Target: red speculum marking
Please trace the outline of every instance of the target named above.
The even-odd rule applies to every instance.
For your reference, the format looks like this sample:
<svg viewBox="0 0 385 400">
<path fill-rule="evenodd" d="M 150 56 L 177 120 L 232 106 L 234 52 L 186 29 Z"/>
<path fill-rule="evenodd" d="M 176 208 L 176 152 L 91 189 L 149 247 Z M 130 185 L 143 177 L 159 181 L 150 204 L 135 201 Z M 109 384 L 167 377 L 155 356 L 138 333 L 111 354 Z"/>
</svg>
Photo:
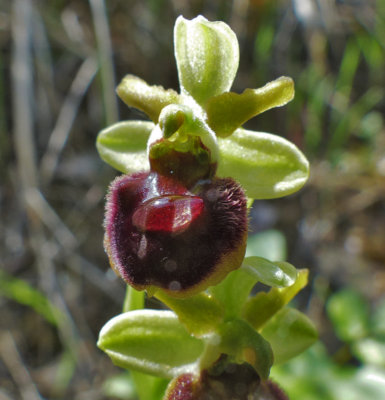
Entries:
<svg viewBox="0 0 385 400">
<path fill-rule="evenodd" d="M 137 208 L 132 217 L 133 225 L 142 231 L 162 232 L 175 233 L 180 233 L 184 231 L 202 214 L 204 207 L 204 203 L 201 197 L 193 196 L 187 196 L 170 195 L 157 197 L 147 201 Z"/>
</svg>

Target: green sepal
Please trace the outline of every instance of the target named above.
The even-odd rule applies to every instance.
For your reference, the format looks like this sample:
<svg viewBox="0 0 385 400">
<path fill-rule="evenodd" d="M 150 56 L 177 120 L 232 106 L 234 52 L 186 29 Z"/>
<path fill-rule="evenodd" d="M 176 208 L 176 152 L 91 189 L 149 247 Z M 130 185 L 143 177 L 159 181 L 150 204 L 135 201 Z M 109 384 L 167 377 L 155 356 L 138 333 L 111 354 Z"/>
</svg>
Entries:
<svg viewBox="0 0 385 400">
<path fill-rule="evenodd" d="M 157 123 L 161 110 L 166 106 L 170 104 L 180 103 L 180 95 L 172 89 L 165 89 L 161 86 L 149 85 L 143 80 L 133 75 L 126 75 L 117 88 L 117 93 L 122 100 L 130 107 L 134 107 L 144 112 L 153 122 Z"/>
<path fill-rule="evenodd" d="M 294 98 L 294 83 L 292 79 L 288 77 L 281 77 L 268 83 L 261 88 L 255 89 L 247 89 L 241 94 L 230 92 L 223 93 L 208 100 L 205 109 L 207 113 L 209 126 L 216 132 L 217 136 L 224 138 L 232 134 L 236 129 L 240 127 L 251 118 L 271 108 L 282 106 L 286 104 Z"/>
<path fill-rule="evenodd" d="M 219 333 L 221 337 L 221 345 L 220 343 L 221 352 L 229 355 L 233 357 L 235 362 L 240 363 L 247 362 L 253 367 L 261 378 L 262 379 L 267 379 L 269 375 L 271 367 L 273 363 L 273 353 L 270 344 L 246 322 L 242 320 L 232 320 L 223 324 L 219 329 Z"/>
<path fill-rule="evenodd" d="M 186 298 L 177 298 L 171 297 L 160 290 L 156 292 L 155 296 L 175 312 L 181 322 L 185 327 L 189 333 L 197 337 L 200 337 L 209 333 L 214 332 L 217 325 L 223 321 L 224 315 L 224 310 L 216 299 L 208 294 L 202 293 Z"/>
<path fill-rule="evenodd" d="M 244 305 L 242 312 L 243 318 L 249 322 L 254 328 L 258 330 L 276 313 L 282 308 L 307 284 L 308 278 L 308 269 L 303 269 L 298 271 L 297 278 L 294 284 L 288 287 L 282 288 L 273 288 L 268 292 L 259 292 L 256 296 L 249 299 Z"/>
<path fill-rule="evenodd" d="M 123 121 L 115 124 L 101 131 L 98 135 L 96 145 L 100 156 L 107 164 L 124 173 L 132 173 L 145 170 L 149 170 L 149 163 L 147 155 L 147 142 L 155 125 L 151 122 L 143 121 Z"/>
<path fill-rule="evenodd" d="M 171 378 L 182 373 L 189 372 L 195 368 L 195 364 L 203 352 L 204 346 L 202 341 L 190 335 L 174 313 L 169 311 L 150 310 L 146 309 L 132 311 L 118 315 L 105 324 L 99 334 L 98 347 L 107 353 L 115 365 L 129 369 L 166 378 Z"/>
<path fill-rule="evenodd" d="M 218 284 L 209 288 L 209 292 L 221 303 L 225 311 L 225 318 L 233 318 L 238 316 L 242 308 L 248 297 L 251 290 L 257 281 L 245 270 L 241 268 L 229 273 L 225 279 Z"/>
<path fill-rule="evenodd" d="M 307 316 L 298 310 L 291 308 L 284 308 L 279 311 L 266 323 L 261 331 L 261 335 L 269 342 L 272 348 L 274 356 L 274 364 L 280 364 L 287 361 L 301 353 L 317 341 L 318 337 L 317 331 L 313 324 Z"/>
<path fill-rule="evenodd" d="M 245 130 L 240 128 L 227 138 L 218 138 L 219 149 L 221 158 L 218 166 L 217 175 L 221 177 L 231 176 L 243 186 L 249 198 L 260 199 L 278 198 L 295 192 L 303 186 L 308 178 L 309 172 L 309 164 L 306 158 L 294 144 L 279 136 L 267 133 Z"/>
<path fill-rule="evenodd" d="M 197 103 L 203 106 L 209 98 L 220 94 L 230 89 L 236 74 L 238 68 L 239 58 L 239 51 L 238 42 L 236 36 L 229 26 L 222 22 L 210 22 L 201 15 L 191 20 L 187 20 L 180 16 L 176 21 L 174 31 L 174 38 L 175 54 L 182 93 L 188 94 L 194 98 Z"/>
<path fill-rule="evenodd" d="M 297 269 L 288 262 L 278 261 L 272 262 L 264 258 L 254 256 L 245 258 L 242 265 L 242 269 L 246 270 L 251 276 L 255 277 L 255 280 L 272 287 L 287 287 L 292 285 L 295 283 L 297 276 Z"/>
</svg>

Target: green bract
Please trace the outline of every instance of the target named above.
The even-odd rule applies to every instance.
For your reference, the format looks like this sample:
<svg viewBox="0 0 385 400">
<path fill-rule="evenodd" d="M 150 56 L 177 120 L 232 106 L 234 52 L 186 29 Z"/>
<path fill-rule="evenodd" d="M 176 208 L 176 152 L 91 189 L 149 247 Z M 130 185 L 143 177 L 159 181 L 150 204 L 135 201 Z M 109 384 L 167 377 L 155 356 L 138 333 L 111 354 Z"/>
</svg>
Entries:
<svg viewBox="0 0 385 400">
<path fill-rule="evenodd" d="M 169 311 L 141 310 L 136 310 L 119 315 L 110 320 L 102 329 L 99 336 L 98 346 L 107 353 L 116 365 L 126 368 L 132 368 L 136 370 L 168 378 L 176 375 L 194 370 L 194 365 L 203 351 L 203 342 L 191 336 L 179 321 L 175 314 Z"/>
<path fill-rule="evenodd" d="M 146 113 L 153 122 L 132 121 L 120 122 L 100 132 L 97 141 L 97 148 L 103 160 L 123 173 L 132 173 L 149 169 L 148 157 L 149 145 L 162 138 L 172 142 L 172 147 L 176 148 L 190 137 L 198 135 L 211 153 L 211 160 L 218 163 L 217 175 L 221 177 L 231 176 L 243 186 L 249 198 L 258 199 L 276 198 L 290 194 L 300 189 L 307 180 L 309 171 L 308 161 L 296 146 L 283 138 L 272 134 L 241 129 L 242 125 L 249 119 L 270 108 L 284 105 L 294 97 L 294 84 L 290 77 L 281 77 L 258 89 L 246 89 L 241 95 L 229 91 L 233 82 L 239 63 L 239 52 L 237 39 L 233 31 L 223 22 L 209 22 L 202 15 L 190 21 L 180 17 L 176 21 L 174 32 L 175 55 L 178 69 L 181 93 L 149 85 L 141 79 L 128 74 L 118 86 L 117 93 L 128 106 L 137 108 Z"/>
</svg>

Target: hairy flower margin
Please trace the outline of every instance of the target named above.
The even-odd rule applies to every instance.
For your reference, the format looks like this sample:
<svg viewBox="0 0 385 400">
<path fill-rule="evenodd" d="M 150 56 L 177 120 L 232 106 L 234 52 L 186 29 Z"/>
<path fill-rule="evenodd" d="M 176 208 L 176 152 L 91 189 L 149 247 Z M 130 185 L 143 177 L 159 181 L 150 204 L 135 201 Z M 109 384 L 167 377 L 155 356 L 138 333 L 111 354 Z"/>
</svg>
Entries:
<svg viewBox="0 0 385 400">
<path fill-rule="evenodd" d="M 248 390 L 270 395 L 278 399 L 286 397 L 268 379 L 273 360 L 283 362 L 300 353 L 317 339 L 315 328 L 305 315 L 286 306 L 307 281 L 307 272 L 282 261 L 272 262 L 257 256 L 244 258 L 247 239 L 247 205 L 255 199 L 278 198 L 298 191 L 307 180 L 309 171 L 308 161 L 295 145 L 276 135 L 242 129 L 242 125 L 251 118 L 268 109 L 286 104 L 294 95 L 293 80 L 281 77 L 259 89 L 247 89 L 239 95 L 230 91 L 238 67 L 239 57 L 238 43 L 234 32 L 224 22 L 209 22 L 202 15 L 190 21 L 179 16 L 174 27 L 174 45 L 180 85 L 180 93 L 157 86 L 151 86 L 139 78 L 128 74 L 117 87 L 117 93 L 125 103 L 146 113 L 151 121 L 124 121 L 107 128 L 98 135 L 97 146 L 101 159 L 125 174 L 115 179 L 110 185 L 106 207 L 104 244 L 113 270 L 130 285 L 123 313 L 110 320 L 101 330 L 98 343 L 116 365 L 171 380 L 165 399 L 194 399 L 198 393 L 216 393 L 217 379 L 211 376 L 215 366 L 222 365 L 221 379 L 227 380 L 227 367 L 235 366 L 235 371 L 247 371 L 251 382 L 244 382 Z M 173 311 L 142 309 L 144 305 L 143 289 L 163 302 Z M 272 287 L 271 291 L 249 295 L 257 281 Z M 136 375 L 143 384 L 149 377 Z"/>
</svg>

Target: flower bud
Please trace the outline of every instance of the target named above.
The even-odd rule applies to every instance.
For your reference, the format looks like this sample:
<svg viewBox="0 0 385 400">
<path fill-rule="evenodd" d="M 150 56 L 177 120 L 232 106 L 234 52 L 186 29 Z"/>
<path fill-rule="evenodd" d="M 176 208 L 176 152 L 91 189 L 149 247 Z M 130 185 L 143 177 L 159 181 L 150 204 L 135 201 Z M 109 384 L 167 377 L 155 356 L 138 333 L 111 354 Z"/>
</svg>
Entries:
<svg viewBox="0 0 385 400">
<path fill-rule="evenodd" d="M 184 297 L 198 292 L 221 281 L 228 273 L 241 265 L 245 251 L 247 232 L 247 215 L 246 198 L 240 186 L 230 178 L 201 181 L 189 190 L 181 182 L 154 172 L 120 176 L 111 184 L 107 200 L 105 223 L 105 246 L 112 268 L 128 283 L 138 290 L 146 289 L 153 293 L 158 287 L 174 297 Z"/>
</svg>

